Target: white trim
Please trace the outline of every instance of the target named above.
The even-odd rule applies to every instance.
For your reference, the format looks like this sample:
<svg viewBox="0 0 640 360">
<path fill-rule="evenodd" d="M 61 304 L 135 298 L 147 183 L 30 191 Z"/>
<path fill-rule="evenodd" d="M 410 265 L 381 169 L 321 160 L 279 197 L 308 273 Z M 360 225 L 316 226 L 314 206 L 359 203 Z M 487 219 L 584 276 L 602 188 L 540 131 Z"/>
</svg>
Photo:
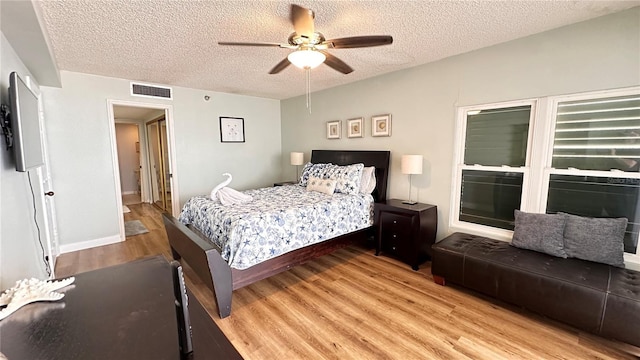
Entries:
<svg viewBox="0 0 640 360">
<path fill-rule="evenodd" d="M 640 271 L 640 254 L 638 254 L 624 253 L 624 256 L 625 268 L 637 271 Z"/>
<path fill-rule="evenodd" d="M 466 232 L 478 235 L 487 237 L 498 240 L 510 242 L 513 235 L 513 231 L 484 225 L 467 222 L 460 221 L 456 218 L 450 226 L 450 231 L 453 232 L 459 231 L 462 232 Z"/>
<path fill-rule="evenodd" d="M 124 241 L 124 239 L 121 239 L 120 235 L 115 235 L 102 238 L 86 241 L 60 245 L 60 253 L 62 254 L 86 249 L 96 247 L 113 244 Z"/>
<path fill-rule="evenodd" d="M 114 180 L 116 203 L 115 212 L 116 210 L 119 227 L 119 236 L 118 241 L 124 241 L 126 237 L 124 223 L 124 217 L 122 213 L 123 203 L 122 205 L 121 190 L 121 184 L 117 146 L 117 142 L 115 130 L 115 119 L 113 109 L 114 104 L 111 100 L 107 100 L 107 106 L 109 126 L 109 134 L 112 153 L 112 166 L 113 164 L 112 172 L 114 176 Z"/>
<path fill-rule="evenodd" d="M 511 239 L 512 231 L 466 222 L 459 220 L 462 171 L 467 170 L 523 173 L 521 204 L 521 209 L 525 209 L 529 206 L 525 195 L 531 192 L 530 168 L 533 154 L 531 147 L 533 142 L 538 114 L 538 99 L 523 99 L 496 103 L 457 107 L 453 163 L 453 190 L 451 196 L 451 203 L 449 221 L 450 228 L 470 231 L 505 240 Z M 527 139 L 527 147 L 525 155 L 525 165 L 520 167 L 502 166 L 489 166 L 464 164 L 464 152 L 466 137 L 467 119 L 470 112 L 500 108 L 518 107 L 519 106 L 531 106 Z"/>
<path fill-rule="evenodd" d="M 458 215 L 460 212 L 460 206 L 461 180 L 462 172 L 461 165 L 463 161 L 464 146 L 460 145 L 465 143 L 466 139 L 466 122 L 467 114 L 471 109 L 465 109 L 462 107 L 458 107 L 454 132 L 455 140 L 453 146 L 453 154 L 452 179 L 453 187 L 450 200 L 451 207 L 450 205 L 449 225 L 450 229 L 462 226 L 458 220 Z"/>
<path fill-rule="evenodd" d="M 121 195 L 130 195 L 137 194 L 137 191 L 125 191 L 121 193 L 123 194 Z"/>
<path fill-rule="evenodd" d="M 40 200 L 40 204 L 44 212 L 42 215 L 45 241 L 44 244 L 46 245 L 44 250 L 49 260 L 48 260 L 50 279 L 55 278 L 55 272 L 56 250 L 53 249 L 54 245 L 52 228 L 49 219 L 48 207 L 46 203 L 45 195 L 42 195 L 37 198 Z M 42 187 L 41 189 L 43 194 L 46 192 L 45 187 L 44 174 L 43 167 L 38 167 L 36 170 L 38 182 Z"/>
<path fill-rule="evenodd" d="M 574 94 L 560 95 L 549 97 L 553 100 L 559 102 L 567 102 L 583 100 L 601 97 L 613 97 L 620 96 L 631 95 L 636 92 L 640 92 L 640 86 L 631 87 L 618 89 L 595 91 L 591 92 L 586 92 Z"/>
<path fill-rule="evenodd" d="M 48 197 L 44 194 L 52 190 L 50 171 L 47 136 L 46 135 L 46 128 L 44 120 L 44 106 L 39 85 L 31 76 L 27 75 L 26 80 L 29 89 L 37 96 L 38 108 L 38 117 L 44 164 L 36 169 L 37 179 L 41 187 L 41 193 L 37 195 L 37 199 L 40 200 L 41 207 L 43 211 L 42 217 L 43 221 L 43 226 L 45 254 L 48 258 L 49 272 L 49 279 L 55 278 L 55 266 L 59 250 L 56 214 L 53 197 Z"/>
<path fill-rule="evenodd" d="M 165 118 L 167 122 L 167 127 L 169 142 L 168 146 L 170 155 L 169 160 L 172 177 L 171 186 L 171 196 L 173 215 L 177 217 L 180 211 L 179 196 L 179 188 L 177 182 L 177 167 L 174 165 L 176 161 L 175 148 L 175 141 L 173 135 L 174 130 L 173 115 L 173 109 L 172 105 L 149 103 L 144 103 L 133 101 L 107 99 L 107 106 L 111 148 L 112 152 L 112 156 L 116 202 L 115 212 L 119 221 L 120 234 L 120 238 L 123 242 L 125 239 L 124 218 L 122 212 L 122 200 L 121 196 L 122 192 L 120 181 L 117 148 L 115 134 L 115 120 L 113 110 L 114 105 L 159 109 L 165 111 Z"/>
<path fill-rule="evenodd" d="M 171 188 L 172 214 L 175 218 L 179 216 L 181 209 L 179 201 L 178 187 L 178 176 L 176 151 L 174 124 L 172 110 L 172 106 L 169 105 L 165 111 L 167 124 L 169 156 L 169 166 L 171 177 Z"/>
</svg>

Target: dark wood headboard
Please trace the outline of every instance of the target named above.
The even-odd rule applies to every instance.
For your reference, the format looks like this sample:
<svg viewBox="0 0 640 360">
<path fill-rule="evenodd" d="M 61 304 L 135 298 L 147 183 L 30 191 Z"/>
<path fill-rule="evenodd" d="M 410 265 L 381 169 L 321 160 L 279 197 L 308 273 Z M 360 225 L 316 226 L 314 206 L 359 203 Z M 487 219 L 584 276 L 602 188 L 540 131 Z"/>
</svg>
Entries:
<svg viewBox="0 0 640 360">
<path fill-rule="evenodd" d="M 338 165 L 346 165 L 362 163 L 366 166 L 374 166 L 376 170 L 376 188 L 372 194 L 376 202 L 381 202 L 386 200 L 386 196 L 389 170 L 390 151 L 372 151 L 356 150 L 352 151 L 344 150 L 312 150 L 311 163 L 330 163 Z"/>
</svg>

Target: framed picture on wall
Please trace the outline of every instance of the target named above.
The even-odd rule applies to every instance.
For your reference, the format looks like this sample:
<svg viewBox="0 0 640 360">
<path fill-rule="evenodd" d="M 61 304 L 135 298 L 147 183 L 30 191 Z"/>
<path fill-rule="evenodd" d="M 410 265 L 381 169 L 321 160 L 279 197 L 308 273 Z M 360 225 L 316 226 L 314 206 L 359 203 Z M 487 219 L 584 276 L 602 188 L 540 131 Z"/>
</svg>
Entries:
<svg viewBox="0 0 640 360">
<path fill-rule="evenodd" d="M 341 137 L 341 120 L 337 120 L 335 121 L 328 121 L 327 124 L 327 139 L 340 139 Z"/>
<path fill-rule="evenodd" d="M 347 134 L 348 138 L 359 138 L 363 137 L 364 132 L 363 129 L 363 118 L 361 117 L 359 118 L 349 119 L 348 122 Z"/>
<path fill-rule="evenodd" d="M 228 117 L 220 117 L 220 126 L 221 142 L 241 143 L 245 142 L 244 123 L 244 118 Z"/>
<path fill-rule="evenodd" d="M 385 114 L 383 115 L 377 115 L 372 117 L 372 136 L 376 137 L 385 136 L 391 136 L 391 114 Z"/>
</svg>

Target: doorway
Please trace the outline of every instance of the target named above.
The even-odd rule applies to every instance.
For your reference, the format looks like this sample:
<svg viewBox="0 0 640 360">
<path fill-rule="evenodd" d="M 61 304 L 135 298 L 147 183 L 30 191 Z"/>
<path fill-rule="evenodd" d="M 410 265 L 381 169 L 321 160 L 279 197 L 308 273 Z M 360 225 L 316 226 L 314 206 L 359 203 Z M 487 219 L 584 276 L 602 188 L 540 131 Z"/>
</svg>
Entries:
<svg viewBox="0 0 640 360">
<path fill-rule="evenodd" d="M 142 203 L 141 184 L 141 176 L 140 171 L 142 163 L 139 145 L 142 131 L 139 129 L 143 129 L 140 125 L 132 122 L 121 122 L 117 116 L 115 126 L 120 178 L 121 192 L 123 203 L 123 212 L 128 212 L 128 205 Z M 116 108 L 116 114 L 123 111 L 119 108 Z"/>
<path fill-rule="evenodd" d="M 175 141 L 173 135 L 172 106 L 170 105 L 139 103 L 130 101 L 108 100 L 108 106 L 111 134 L 114 179 L 116 192 L 116 209 L 119 221 L 121 242 L 125 240 L 124 212 L 125 211 L 123 195 L 126 190 L 122 182 L 123 177 L 131 175 L 129 170 L 126 174 L 121 174 L 118 156 L 116 133 L 116 123 L 126 123 L 138 125 L 138 140 L 134 145 L 139 158 L 139 163 L 137 171 L 132 171 L 140 190 L 140 202 L 156 204 L 164 211 L 176 216 L 179 211 L 177 184 L 173 175 L 176 174 L 175 157 Z M 149 128 L 146 123 L 155 123 L 155 127 Z M 151 152 L 157 146 L 157 157 Z M 156 165 L 157 171 L 152 165 L 152 161 Z"/>
<path fill-rule="evenodd" d="M 146 127 L 148 136 L 147 140 L 147 144 L 149 156 L 149 170 L 151 181 L 151 202 L 164 211 L 171 212 L 172 205 L 171 192 L 171 182 L 172 174 L 170 170 L 168 141 L 167 134 L 167 126 L 166 117 L 164 116 L 146 123 Z"/>
</svg>

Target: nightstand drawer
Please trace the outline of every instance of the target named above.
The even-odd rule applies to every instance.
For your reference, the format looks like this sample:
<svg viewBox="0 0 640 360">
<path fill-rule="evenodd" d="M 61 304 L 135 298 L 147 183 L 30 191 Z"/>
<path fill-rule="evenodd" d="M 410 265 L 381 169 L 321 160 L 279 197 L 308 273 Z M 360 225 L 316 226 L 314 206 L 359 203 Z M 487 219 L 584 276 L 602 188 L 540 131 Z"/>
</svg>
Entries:
<svg viewBox="0 0 640 360">
<path fill-rule="evenodd" d="M 413 216 L 401 215 L 388 212 L 382 212 L 380 215 L 380 223 L 382 234 L 382 236 L 386 239 L 398 238 L 406 240 L 411 236 L 412 224 L 412 220 Z"/>
<path fill-rule="evenodd" d="M 387 253 L 397 256 L 401 257 L 405 256 L 408 251 L 411 247 L 407 244 L 401 239 L 396 237 L 390 237 L 384 239 L 382 243 L 382 250 Z"/>
<path fill-rule="evenodd" d="M 407 250 L 411 249 L 410 243 L 412 240 L 412 234 L 413 228 L 412 226 L 413 216 L 402 215 L 389 212 L 382 212 L 380 215 L 380 221 L 382 242 L 384 250 L 393 254 L 399 255 L 403 255 Z"/>
</svg>

